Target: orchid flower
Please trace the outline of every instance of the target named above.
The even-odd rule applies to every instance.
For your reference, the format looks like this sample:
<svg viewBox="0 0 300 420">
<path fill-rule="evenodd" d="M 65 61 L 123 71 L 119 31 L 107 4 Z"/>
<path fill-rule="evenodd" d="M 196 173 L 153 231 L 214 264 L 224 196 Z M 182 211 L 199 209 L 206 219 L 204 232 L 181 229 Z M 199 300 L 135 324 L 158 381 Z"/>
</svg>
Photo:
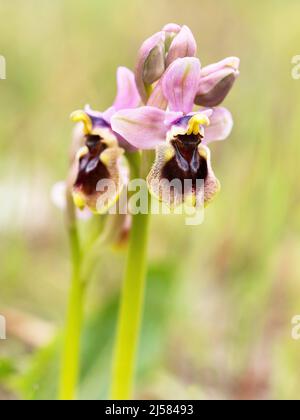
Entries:
<svg viewBox="0 0 300 420">
<path fill-rule="evenodd" d="M 220 184 L 213 171 L 211 163 L 211 156 L 208 144 L 213 141 L 225 140 L 231 132 L 233 125 L 232 117 L 229 111 L 224 108 L 202 109 L 197 112 L 193 112 L 194 103 L 201 79 L 201 68 L 200 61 L 196 58 L 185 57 L 174 61 L 165 73 L 161 81 L 161 85 L 164 96 L 167 100 L 169 107 L 167 111 L 151 106 L 147 106 L 132 110 L 128 109 L 117 112 L 111 120 L 113 130 L 123 137 L 136 148 L 143 149 L 156 149 L 156 159 L 148 178 L 148 184 L 150 192 L 159 199 L 172 206 L 176 206 L 191 199 L 194 206 L 197 202 L 197 193 L 195 185 L 197 180 L 204 180 L 204 201 L 207 205 L 220 189 Z M 192 190 L 185 194 L 176 194 L 167 198 L 161 180 L 171 181 L 178 178 L 182 183 L 186 180 L 192 180 Z"/>
<path fill-rule="evenodd" d="M 124 67 L 120 67 L 117 72 L 118 90 L 117 96 L 112 107 L 111 107 L 103 113 L 93 110 L 87 105 L 84 110 L 76 111 L 71 115 L 72 121 L 80 123 L 80 127 L 76 129 L 77 145 L 81 140 L 84 145 L 78 150 L 75 160 L 75 171 L 76 175 L 73 190 L 73 196 L 75 205 L 80 209 L 87 207 L 94 213 L 103 214 L 117 201 L 124 187 L 128 181 L 128 172 L 124 156 L 125 149 L 129 149 L 130 145 L 112 129 L 111 120 L 114 114 L 122 109 L 129 109 L 137 107 L 140 102 L 140 97 L 136 87 L 134 75 L 131 71 Z M 99 200 L 105 191 L 97 191 L 97 183 L 103 179 L 107 179 L 113 181 L 116 187 L 107 200 L 99 206 Z"/>
</svg>

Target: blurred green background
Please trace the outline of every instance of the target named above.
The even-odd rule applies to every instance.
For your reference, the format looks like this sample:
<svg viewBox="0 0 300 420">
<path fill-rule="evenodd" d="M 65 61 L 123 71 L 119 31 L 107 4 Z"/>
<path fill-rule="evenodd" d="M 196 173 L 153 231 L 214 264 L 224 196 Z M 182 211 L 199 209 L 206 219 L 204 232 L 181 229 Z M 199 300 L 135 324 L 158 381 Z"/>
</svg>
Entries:
<svg viewBox="0 0 300 420">
<path fill-rule="evenodd" d="M 291 319 L 300 312 L 300 193 L 299 184 L 300 82 L 292 79 L 292 57 L 300 54 L 299 0 L 186 0 L 116 0 L 112 2 L 101 0 L 0 0 L 0 52 L 7 60 L 7 80 L 0 80 L 0 313 L 8 318 L 8 340 L 0 342 L 0 398 L 51 399 L 56 397 L 58 360 L 69 282 L 68 246 L 62 213 L 51 204 L 50 193 L 52 185 L 66 176 L 68 164 L 68 151 L 72 125 L 68 119 L 70 112 L 88 103 L 101 111 L 110 106 L 115 94 L 115 72 L 118 65 L 134 66 L 138 49 L 144 39 L 169 22 L 188 24 L 198 41 L 199 53 L 203 66 L 234 54 L 242 59 L 241 76 L 226 102 L 235 117 L 235 128 L 230 141 L 212 146 L 214 169 L 223 186 L 222 192 L 206 213 L 205 223 L 198 227 L 186 227 L 180 217 L 153 217 L 150 250 L 150 266 L 145 318 L 139 361 L 137 398 L 178 399 L 298 399 L 300 386 L 300 343 L 291 339 Z M 91 281 L 86 306 L 86 321 L 83 344 L 80 398 L 96 399 L 106 398 L 121 276 L 124 264 L 124 253 L 106 252 Z"/>
</svg>

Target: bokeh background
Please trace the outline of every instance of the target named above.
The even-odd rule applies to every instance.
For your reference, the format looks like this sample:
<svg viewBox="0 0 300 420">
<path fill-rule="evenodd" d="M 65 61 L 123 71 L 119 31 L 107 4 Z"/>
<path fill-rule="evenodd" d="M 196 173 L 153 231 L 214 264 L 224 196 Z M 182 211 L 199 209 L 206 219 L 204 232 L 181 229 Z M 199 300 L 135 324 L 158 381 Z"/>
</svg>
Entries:
<svg viewBox="0 0 300 420">
<path fill-rule="evenodd" d="M 138 372 L 137 398 L 178 399 L 298 399 L 300 386 L 300 343 L 291 339 L 291 319 L 300 312 L 300 195 L 299 184 L 300 82 L 292 79 L 292 57 L 300 54 L 299 0 L 152 0 L 116 0 L 112 2 L 101 0 L 0 0 L 0 53 L 7 59 L 7 79 L 0 81 L 0 311 L 8 319 L 8 340 L 0 342 L 0 399 L 52 399 L 56 397 L 59 356 L 69 282 L 69 254 L 63 214 L 51 204 L 50 193 L 52 185 L 66 176 L 68 165 L 68 151 L 72 126 L 68 119 L 70 112 L 88 103 L 101 110 L 110 106 L 115 94 L 115 71 L 120 64 L 133 68 L 140 43 L 168 22 L 187 24 L 193 31 L 198 42 L 201 61 L 205 65 L 231 55 L 239 56 L 242 60 L 241 77 L 226 102 L 235 117 L 235 128 L 230 141 L 212 146 L 214 168 L 223 185 L 222 193 L 206 213 L 205 223 L 198 227 L 186 227 L 180 217 L 152 217 L 149 278 Z M 121 274 L 124 266 L 125 252 L 105 251 L 91 280 L 86 303 L 86 320 L 83 340 L 80 399 L 107 398 L 107 394 Z"/>
</svg>

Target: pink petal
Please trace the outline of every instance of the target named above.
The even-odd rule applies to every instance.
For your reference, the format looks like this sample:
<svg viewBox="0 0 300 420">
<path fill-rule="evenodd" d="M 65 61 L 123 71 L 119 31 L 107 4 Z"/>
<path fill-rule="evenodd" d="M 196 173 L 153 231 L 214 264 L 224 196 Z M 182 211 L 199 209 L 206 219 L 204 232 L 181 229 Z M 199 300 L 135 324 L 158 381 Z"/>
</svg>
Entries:
<svg viewBox="0 0 300 420">
<path fill-rule="evenodd" d="M 167 56 L 166 65 L 167 67 L 178 58 L 191 57 L 195 57 L 197 50 L 197 45 L 194 37 L 191 31 L 187 26 L 183 26 L 179 33 L 174 39 L 171 45 Z"/>
<path fill-rule="evenodd" d="M 169 105 L 171 111 L 180 111 L 186 114 L 190 113 L 193 109 L 194 102 L 201 76 L 201 68 L 199 59 L 186 57 L 187 58 L 178 59 L 172 64 L 166 72 L 163 78 L 162 85 L 164 96 L 168 99 Z"/>
<path fill-rule="evenodd" d="M 102 118 L 109 124 L 110 124 L 111 119 L 113 115 L 117 112 L 116 108 L 113 106 L 109 108 L 102 114 Z"/>
<path fill-rule="evenodd" d="M 214 108 L 212 116 L 210 118 L 210 126 L 205 129 L 204 143 L 207 144 L 214 141 L 220 141 L 224 140 L 230 136 L 233 126 L 233 119 L 231 113 L 225 108 L 218 107 L 220 108 Z"/>
<path fill-rule="evenodd" d="M 132 110 L 126 110 L 120 111 L 114 115 L 111 122 L 113 130 L 123 137 L 127 141 L 135 147 L 142 149 L 153 149 L 157 146 L 165 141 L 167 132 L 170 124 L 178 118 L 178 114 L 174 113 L 167 113 L 157 108 L 151 107 L 142 107 Z"/>
<path fill-rule="evenodd" d="M 117 111 L 121 109 L 132 108 L 136 108 L 139 104 L 141 99 L 136 86 L 135 78 L 134 73 L 125 67 L 119 67 L 117 74 L 117 79 L 118 91 L 117 96 L 114 103 L 114 107 Z"/>
<path fill-rule="evenodd" d="M 153 78 L 157 80 L 162 74 L 164 70 L 164 62 L 160 64 L 163 65 L 163 68 L 158 68 L 156 74 L 152 66 L 156 67 L 157 62 L 164 61 L 162 56 L 160 61 L 158 59 L 160 55 L 156 53 L 164 49 L 165 37 L 165 32 L 162 31 L 155 34 L 146 40 L 143 44 L 139 52 L 135 75 L 137 87 L 143 101 L 146 102 L 148 98 L 145 86 L 145 75 L 148 80 L 151 75 L 151 83 L 155 81 Z M 154 78 L 153 73 L 155 76 Z"/>
</svg>

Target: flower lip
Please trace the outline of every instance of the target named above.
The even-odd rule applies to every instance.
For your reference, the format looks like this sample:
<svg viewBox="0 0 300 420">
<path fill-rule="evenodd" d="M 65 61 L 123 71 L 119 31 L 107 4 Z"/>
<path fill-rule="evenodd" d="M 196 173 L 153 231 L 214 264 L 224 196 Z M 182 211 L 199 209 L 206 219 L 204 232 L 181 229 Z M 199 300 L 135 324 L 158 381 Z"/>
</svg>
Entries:
<svg viewBox="0 0 300 420">
<path fill-rule="evenodd" d="M 166 67 L 167 67 L 178 58 L 191 57 L 195 57 L 197 52 L 197 44 L 195 39 L 191 31 L 187 26 L 183 26 L 177 34 L 174 34 L 174 38 L 171 37 L 171 42 L 169 48 L 167 52 L 166 61 Z"/>
<path fill-rule="evenodd" d="M 190 203 L 195 207 L 209 204 L 220 189 L 220 184 L 212 170 L 210 152 L 208 148 L 201 144 L 192 146 L 188 152 L 182 150 L 183 145 L 188 143 L 179 142 L 176 146 L 181 147 L 180 153 L 170 153 L 169 148 L 174 148 L 174 144 L 161 146 L 157 150 L 157 154 L 155 162 L 151 171 L 147 179 L 149 190 L 152 195 L 172 208 L 176 208 L 184 203 Z M 184 153 L 189 154 L 189 159 L 184 158 Z M 195 139 L 191 139 L 192 144 Z"/>
<path fill-rule="evenodd" d="M 171 141 L 171 145 L 174 147 L 175 153 L 175 159 L 180 169 L 182 170 L 184 175 L 189 175 L 193 180 L 197 174 L 200 168 L 200 157 L 198 147 L 201 143 L 203 138 L 200 134 L 196 135 L 192 134 L 193 135 L 179 135 L 178 137 Z"/>
<path fill-rule="evenodd" d="M 158 149 L 158 155 L 154 168 L 149 176 L 149 182 L 163 180 L 171 182 L 178 179 L 180 182 L 178 186 L 179 190 L 186 182 L 191 182 L 189 191 L 184 192 L 184 196 L 180 198 L 180 190 L 172 192 L 168 199 L 172 203 L 188 200 L 189 194 L 192 194 L 193 202 L 197 203 L 201 188 L 201 181 L 203 181 L 204 189 L 204 201 L 209 201 L 210 194 L 208 191 L 212 190 L 212 196 L 219 185 L 211 170 L 209 156 L 203 146 L 205 136 L 204 127 L 210 125 L 210 118 L 213 114 L 213 109 L 187 115 L 173 121 L 173 125 L 168 133 L 168 145 L 164 152 L 159 151 L 164 149 Z M 150 189 L 156 196 L 161 197 L 161 190 L 150 185 Z"/>
</svg>

